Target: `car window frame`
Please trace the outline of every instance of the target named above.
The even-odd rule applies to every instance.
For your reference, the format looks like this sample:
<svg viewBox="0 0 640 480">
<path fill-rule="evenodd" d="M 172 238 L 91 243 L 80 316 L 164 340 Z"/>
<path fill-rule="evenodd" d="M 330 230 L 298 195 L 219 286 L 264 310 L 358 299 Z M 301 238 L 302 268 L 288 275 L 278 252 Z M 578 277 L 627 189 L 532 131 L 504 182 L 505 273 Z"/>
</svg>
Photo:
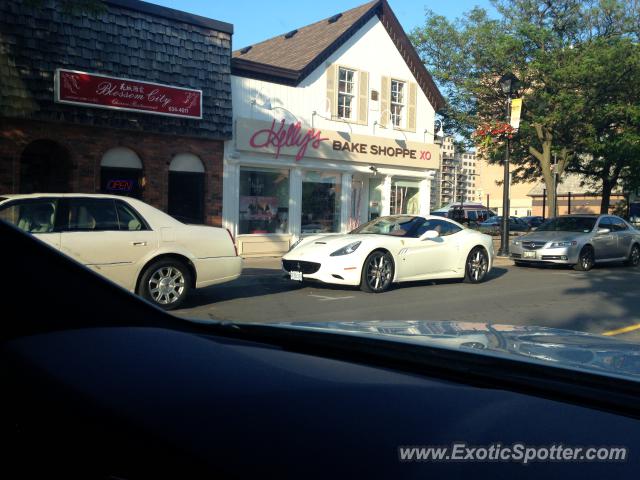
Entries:
<svg viewBox="0 0 640 480">
<path fill-rule="evenodd" d="M 435 230 L 432 228 L 429 230 L 425 230 L 422 234 L 418 234 L 419 229 L 427 222 L 440 222 L 448 225 L 450 229 L 458 229 L 451 233 L 442 234 L 440 231 L 439 236 L 451 236 L 457 234 L 464 229 L 454 223 L 443 218 L 428 218 L 423 221 L 416 229 L 415 233 L 417 239 L 423 234 L 431 230 Z"/>
<path fill-rule="evenodd" d="M 61 233 L 86 233 L 109 232 L 121 232 L 119 224 L 115 202 L 114 198 L 84 197 L 78 196 L 74 197 L 63 198 L 61 203 L 63 204 L 64 209 L 60 210 L 66 214 L 62 217 L 67 218 L 66 226 L 61 226 Z M 116 215 L 116 223 L 118 227 L 117 229 L 103 229 L 81 230 L 73 230 L 69 228 L 69 217 L 71 202 L 80 200 L 103 201 L 111 201 Z"/>
<path fill-rule="evenodd" d="M 10 198 L 6 201 L 0 204 L 0 211 L 4 210 L 13 206 L 34 203 L 40 201 L 53 201 L 54 205 L 54 214 L 53 229 L 48 232 L 24 232 L 33 235 L 38 235 L 55 234 L 61 232 L 60 217 L 60 197 L 50 196 L 44 196 L 40 197 L 22 198 L 12 199 Z M 16 224 L 12 226 L 19 228 Z"/>
<path fill-rule="evenodd" d="M 629 227 L 625 221 L 621 218 L 616 216 L 612 216 L 612 224 L 614 227 L 614 232 L 622 232 L 629 231 Z M 620 229 L 615 226 L 619 224 L 624 228 L 620 228 Z"/>
<path fill-rule="evenodd" d="M 153 230 L 148 223 L 144 217 L 140 214 L 138 210 L 133 207 L 132 205 L 125 201 L 120 199 L 113 199 L 115 203 L 116 212 L 119 228 L 121 224 L 118 210 L 118 204 L 124 205 L 133 212 L 137 220 L 141 223 L 142 227 L 138 230 L 120 229 L 119 231 L 129 232 L 136 231 L 136 232 L 143 231 L 151 231 Z"/>
<path fill-rule="evenodd" d="M 610 230 L 610 234 L 614 232 L 612 220 L 610 216 L 602 216 L 598 221 L 596 229 L 596 232 L 602 228 L 607 228 Z M 607 226 L 602 226 L 605 221 L 609 222 L 608 224 L 604 224 Z"/>
</svg>

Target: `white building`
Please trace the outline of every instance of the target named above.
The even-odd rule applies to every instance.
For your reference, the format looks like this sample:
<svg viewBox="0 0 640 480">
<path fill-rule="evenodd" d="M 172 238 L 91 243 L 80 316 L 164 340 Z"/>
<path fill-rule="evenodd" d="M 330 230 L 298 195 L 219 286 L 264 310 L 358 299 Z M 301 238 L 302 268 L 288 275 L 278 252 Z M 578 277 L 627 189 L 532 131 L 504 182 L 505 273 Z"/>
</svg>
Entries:
<svg viewBox="0 0 640 480">
<path fill-rule="evenodd" d="M 443 106 L 443 98 L 419 58 L 386 1 L 378 0 L 235 52 L 232 61 L 232 79 L 234 139 L 225 144 L 223 191 L 223 224 L 236 236 L 240 253 L 246 256 L 284 253 L 293 241 L 307 233 L 345 232 L 377 216 L 399 213 L 425 214 L 429 213 L 431 181 L 439 165 L 439 147 L 433 143 L 434 112 Z"/>
</svg>

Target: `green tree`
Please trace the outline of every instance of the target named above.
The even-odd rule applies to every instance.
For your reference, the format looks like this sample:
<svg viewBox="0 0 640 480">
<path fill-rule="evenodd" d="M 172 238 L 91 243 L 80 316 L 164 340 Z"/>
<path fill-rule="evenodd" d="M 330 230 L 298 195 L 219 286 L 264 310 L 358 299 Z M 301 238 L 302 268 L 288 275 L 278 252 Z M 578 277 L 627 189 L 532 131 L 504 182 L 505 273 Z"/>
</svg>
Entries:
<svg viewBox="0 0 640 480">
<path fill-rule="evenodd" d="M 471 143 L 473 131 L 485 122 L 505 118 L 505 97 L 498 86 L 498 79 L 506 72 L 515 73 L 522 82 L 521 95 L 525 101 L 520 130 L 512 141 L 513 181 L 525 181 L 542 177 L 547 187 L 550 209 L 554 211 L 552 163 L 555 156 L 558 160 L 556 172 L 561 176 L 583 151 L 578 136 L 586 134 L 580 127 L 589 118 L 585 117 L 586 108 L 600 109 L 602 105 L 587 105 L 583 90 L 576 87 L 576 76 L 572 70 L 575 62 L 584 60 L 578 53 L 599 39 L 627 36 L 637 39 L 637 4 L 619 0 L 604 0 L 584 2 L 575 0 L 493 0 L 500 18 L 490 18 L 485 10 L 476 8 L 463 17 L 452 22 L 427 10 L 425 25 L 412 31 L 412 40 L 423 60 L 445 93 L 449 103 L 442 113 L 445 126 L 461 135 L 467 145 Z M 483 152 L 490 162 L 501 162 L 504 157 L 504 143 L 499 141 Z"/>
<path fill-rule="evenodd" d="M 601 212 L 605 213 L 609 211 L 611 192 L 622 179 L 629 188 L 637 183 L 640 172 L 640 45 L 630 38 L 615 36 L 595 39 L 575 49 L 577 60 L 565 71 L 570 88 L 580 92 L 582 98 L 580 116 L 582 120 L 575 134 L 575 147 L 577 155 L 569 168 L 599 184 L 602 197 Z"/>
</svg>

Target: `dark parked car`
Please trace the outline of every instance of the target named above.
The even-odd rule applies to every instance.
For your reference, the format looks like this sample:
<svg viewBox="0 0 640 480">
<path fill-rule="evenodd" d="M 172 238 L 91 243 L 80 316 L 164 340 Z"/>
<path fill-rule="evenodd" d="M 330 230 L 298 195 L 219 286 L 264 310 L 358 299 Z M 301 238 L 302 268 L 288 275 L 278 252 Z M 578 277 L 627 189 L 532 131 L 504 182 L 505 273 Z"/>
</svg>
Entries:
<svg viewBox="0 0 640 480">
<path fill-rule="evenodd" d="M 475 206 L 465 205 L 463 206 L 457 206 L 450 208 L 447 214 L 447 217 L 459 223 L 473 227 L 495 216 L 495 212 L 482 206 Z"/>
<path fill-rule="evenodd" d="M 542 216 L 524 216 L 526 217 L 521 217 L 519 218 L 528 224 L 530 228 L 536 228 L 540 226 L 545 220 Z"/>
<path fill-rule="evenodd" d="M 502 221 L 502 216 L 495 216 L 479 224 L 478 228 L 481 232 L 492 235 L 496 235 L 500 233 Z M 509 219 L 509 230 L 513 232 L 528 232 L 531 227 L 525 222 L 519 218 L 511 216 Z"/>
</svg>

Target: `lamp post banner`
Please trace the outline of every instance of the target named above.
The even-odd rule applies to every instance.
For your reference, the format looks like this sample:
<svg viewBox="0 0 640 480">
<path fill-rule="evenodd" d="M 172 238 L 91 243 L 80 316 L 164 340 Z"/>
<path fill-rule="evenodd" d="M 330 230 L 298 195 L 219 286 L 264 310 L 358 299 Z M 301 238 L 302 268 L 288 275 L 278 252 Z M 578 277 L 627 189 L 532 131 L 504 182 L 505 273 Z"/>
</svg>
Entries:
<svg viewBox="0 0 640 480">
<path fill-rule="evenodd" d="M 511 99 L 510 123 L 511 127 L 517 130 L 519 127 L 521 115 L 522 105 L 522 98 Z"/>
</svg>

